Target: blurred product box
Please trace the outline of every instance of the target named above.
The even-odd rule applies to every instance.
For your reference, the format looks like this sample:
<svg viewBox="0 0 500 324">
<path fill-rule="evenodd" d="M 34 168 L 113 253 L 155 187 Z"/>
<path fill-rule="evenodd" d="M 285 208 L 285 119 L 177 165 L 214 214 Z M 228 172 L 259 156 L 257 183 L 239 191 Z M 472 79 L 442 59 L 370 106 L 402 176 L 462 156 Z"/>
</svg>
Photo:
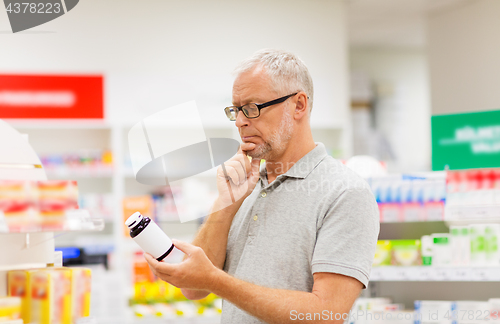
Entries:
<svg viewBox="0 0 500 324">
<path fill-rule="evenodd" d="M 490 313 L 490 306 L 489 302 L 485 301 L 455 301 L 454 323 L 459 324 L 478 324 L 485 323 L 489 321 Z"/>
<path fill-rule="evenodd" d="M 8 272 L 8 290 L 9 296 L 18 297 L 21 299 L 21 317 L 25 323 L 52 324 L 69 324 L 74 323 L 76 319 L 90 315 L 90 270 L 81 268 L 62 268 L 52 268 L 21 270 L 13 270 Z"/>
<path fill-rule="evenodd" d="M 49 173 L 57 175 L 67 175 L 68 173 L 85 174 L 92 176 L 97 176 L 101 174 L 109 174 L 113 166 L 113 153 L 109 150 L 80 150 L 80 151 L 63 154 L 56 154 L 40 155 L 40 160 L 43 166 Z"/>
<path fill-rule="evenodd" d="M 452 254 L 451 235 L 448 233 L 435 233 L 431 235 L 433 244 L 432 247 L 432 266 L 450 266 L 452 263 Z"/>
<path fill-rule="evenodd" d="M 17 320 L 21 319 L 21 308 L 22 302 L 20 297 L 0 297 L 0 322 L 8 322 Z"/>
<path fill-rule="evenodd" d="M 395 323 L 420 324 L 477 324 L 490 322 L 495 323 L 500 323 L 500 299 L 490 299 L 487 301 L 450 301 L 416 300 L 414 303 L 414 310 L 403 310 L 403 305 L 392 303 L 391 299 L 387 298 L 357 298 L 350 313 L 349 324 L 383 324 Z"/>
<path fill-rule="evenodd" d="M 388 298 L 358 298 L 355 302 L 351 310 L 348 324 L 385 324 L 389 323 L 396 324 L 414 324 L 414 313 L 412 310 L 408 311 L 404 311 L 404 306 L 401 304 L 395 304 Z"/>
<path fill-rule="evenodd" d="M 373 266 L 386 266 L 390 265 L 401 266 L 417 266 L 422 264 L 421 244 L 421 240 L 379 240 L 377 244 Z"/>
<path fill-rule="evenodd" d="M 470 264 L 470 250 L 471 252 L 470 243 L 469 226 L 450 226 L 451 241 L 452 257 L 452 264 L 455 266 L 465 266 Z"/>
<path fill-rule="evenodd" d="M 154 219 L 153 212 L 153 202 L 151 196 L 147 195 L 137 196 L 127 197 L 123 199 L 123 233 L 126 238 L 130 238 L 130 229 L 125 225 L 125 221 L 135 212 L 139 212 L 145 217 L 149 217 Z"/>
<path fill-rule="evenodd" d="M 421 245 L 421 240 L 391 240 L 391 248 L 392 252 L 391 255 L 392 265 L 403 266 L 417 266 L 422 264 Z"/>
<path fill-rule="evenodd" d="M 114 199 L 113 194 L 109 193 L 105 194 L 95 193 L 89 193 L 79 196 L 79 208 L 87 210 L 94 217 L 103 219 L 108 222 L 113 222 L 114 203 Z"/>
<path fill-rule="evenodd" d="M 431 236 L 429 235 L 423 235 L 421 239 L 421 245 L 422 265 L 424 266 L 428 266 L 432 265 L 433 247 L 433 240 Z"/>
<path fill-rule="evenodd" d="M 91 283 L 91 279 L 92 275 L 91 270 L 87 268 L 81 268 L 76 267 L 72 268 L 68 268 L 71 272 L 71 280 L 72 302 L 72 318 L 74 323 L 78 318 L 91 316 L 90 315 Z"/>
<path fill-rule="evenodd" d="M 78 209 L 78 189 L 76 181 L 12 181 L 0 180 L 0 212 L 2 212 L 9 229 L 15 231 L 27 226 L 38 226 L 42 228 L 53 229 L 57 229 L 63 226 L 67 211 Z"/>
<path fill-rule="evenodd" d="M 456 307 L 455 303 L 451 301 L 439 301 L 419 300 L 414 301 L 415 315 L 415 324 L 453 324 L 453 312 Z"/>
<path fill-rule="evenodd" d="M 367 179 L 376 198 L 379 208 L 381 222 L 406 222 L 429 221 L 439 221 L 444 219 L 444 208 L 446 197 L 446 181 L 445 177 L 437 176 L 429 177 L 406 175 L 393 175 Z"/>
<path fill-rule="evenodd" d="M 379 240 L 377 243 L 376 249 L 373 266 L 386 266 L 391 265 L 391 241 L 389 240 Z"/>
<path fill-rule="evenodd" d="M 479 205 L 489 205 L 500 204 L 500 169 L 471 169 L 473 170 L 449 171 L 447 173 L 447 201 L 450 206 Z"/>
<path fill-rule="evenodd" d="M 391 265 L 400 266 L 419 266 L 417 265 L 445 267 L 454 266 L 458 267 L 463 266 L 472 266 L 476 267 L 493 266 L 500 266 L 500 224 L 473 224 L 466 226 L 450 226 L 450 233 L 434 233 L 430 235 L 425 235 L 419 240 L 378 240 L 373 265 L 374 267 Z"/>
</svg>

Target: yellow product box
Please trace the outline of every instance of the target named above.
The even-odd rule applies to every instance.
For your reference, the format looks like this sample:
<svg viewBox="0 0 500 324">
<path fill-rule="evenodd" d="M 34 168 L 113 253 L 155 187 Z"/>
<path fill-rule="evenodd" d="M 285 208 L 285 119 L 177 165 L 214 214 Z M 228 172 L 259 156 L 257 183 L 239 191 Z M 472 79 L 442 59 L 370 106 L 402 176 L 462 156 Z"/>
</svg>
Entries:
<svg viewBox="0 0 500 324">
<path fill-rule="evenodd" d="M 31 304 L 30 315 L 31 321 L 40 324 L 71 324 L 71 272 L 64 268 L 59 268 L 55 269 L 42 269 L 35 272 L 30 275 L 31 296 Z"/>
<path fill-rule="evenodd" d="M 16 320 L 21 319 L 21 309 L 22 299 L 19 297 L 0 297 L 0 322 L 12 321 Z"/>
<path fill-rule="evenodd" d="M 72 300 L 72 316 L 73 320 L 83 317 L 88 317 L 90 314 L 90 307 L 91 285 L 91 269 L 85 268 L 68 268 L 71 272 Z"/>
<path fill-rule="evenodd" d="M 161 280 L 157 280 L 155 283 L 155 288 L 156 288 L 154 293 L 156 302 L 167 302 L 173 299 L 174 291 L 174 286 L 166 282 Z"/>
<path fill-rule="evenodd" d="M 140 281 L 142 282 L 138 282 L 134 283 L 134 296 L 133 301 L 136 303 L 145 304 L 149 303 L 153 301 L 154 291 L 154 283 L 147 281 Z"/>
<path fill-rule="evenodd" d="M 379 240 L 377 243 L 376 250 L 374 258 L 373 266 L 375 267 L 378 266 L 382 266 L 391 265 L 391 258 L 392 242 L 389 240 Z"/>
<path fill-rule="evenodd" d="M 25 323 L 31 323 L 31 275 L 38 270 L 10 270 L 7 275 L 8 285 L 8 295 L 12 297 L 19 297 L 21 300 L 21 317 Z"/>
</svg>

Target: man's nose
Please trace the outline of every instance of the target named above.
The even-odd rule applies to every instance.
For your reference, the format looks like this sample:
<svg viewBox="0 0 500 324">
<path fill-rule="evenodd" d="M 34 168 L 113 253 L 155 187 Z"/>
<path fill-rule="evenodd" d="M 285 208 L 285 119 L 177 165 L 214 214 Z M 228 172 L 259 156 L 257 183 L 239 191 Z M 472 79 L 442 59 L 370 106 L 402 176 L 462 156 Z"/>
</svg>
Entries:
<svg viewBox="0 0 500 324">
<path fill-rule="evenodd" d="M 244 126 L 248 126 L 249 122 L 249 120 L 244 114 L 242 111 L 238 111 L 238 113 L 236 117 L 235 125 L 239 128 Z"/>
</svg>

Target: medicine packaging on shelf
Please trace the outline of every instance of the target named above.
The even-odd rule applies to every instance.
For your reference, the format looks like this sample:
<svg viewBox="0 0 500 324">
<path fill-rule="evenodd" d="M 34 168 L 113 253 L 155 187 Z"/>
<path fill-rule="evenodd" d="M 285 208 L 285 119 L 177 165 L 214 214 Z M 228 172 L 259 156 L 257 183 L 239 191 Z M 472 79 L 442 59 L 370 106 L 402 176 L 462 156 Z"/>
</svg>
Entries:
<svg viewBox="0 0 500 324">
<path fill-rule="evenodd" d="M 40 160 L 44 168 L 49 174 L 57 176 L 65 176 L 73 174 L 78 175 L 83 175 L 96 176 L 102 174 L 111 174 L 113 163 L 113 156 L 111 150 L 82 150 L 65 154 L 52 154 L 40 155 Z"/>
<path fill-rule="evenodd" d="M 452 256 L 451 235 L 448 233 L 435 233 L 431 235 L 433 244 L 432 251 L 432 265 L 437 266 L 450 266 L 452 263 Z"/>
<path fill-rule="evenodd" d="M 221 299 L 212 293 L 208 294 L 204 299 L 190 301 L 185 297 L 180 289 L 166 282 L 156 278 L 150 269 L 141 252 L 134 253 L 133 262 L 133 280 L 134 294 L 130 301 L 134 312 L 136 316 L 144 317 L 153 316 L 164 318 L 195 317 L 201 316 L 220 315 L 222 306 L 220 303 Z"/>
<path fill-rule="evenodd" d="M 486 301 L 453 301 L 431 300 L 414 300 L 414 309 L 404 310 L 402 304 L 395 304 L 388 298 L 379 297 L 377 298 L 358 298 L 355 302 L 350 312 L 348 324 L 385 324 L 389 323 L 426 324 L 465 324 L 496 323 L 500 322 L 500 313 L 494 313 L 500 306 L 500 299 L 490 299 Z"/>
<path fill-rule="evenodd" d="M 377 244 L 373 266 L 386 266 L 390 265 L 401 266 L 418 266 L 422 264 L 421 245 L 420 240 L 379 240 Z"/>
<path fill-rule="evenodd" d="M 483 205 L 500 204 L 500 169 L 473 169 L 471 170 L 449 171 L 447 173 L 447 201 L 450 206 L 477 205 Z"/>
<path fill-rule="evenodd" d="M 56 180 L 58 181 L 12 181 L 0 180 L 0 210 L 3 214 L 5 221 L 10 231 L 17 231 L 24 228 L 33 228 L 37 227 L 41 228 L 56 229 L 63 225 L 67 211 L 78 210 L 78 189 L 76 181 Z"/>
<path fill-rule="evenodd" d="M 21 309 L 22 301 L 20 297 L 14 297 L 0 297 L 0 322 L 9 322 L 21 319 Z"/>
<path fill-rule="evenodd" d="M 433 175 L 428 177 L 402 174 L 403 175 L 392 175 L 367 179 L 378 203 L 381 222 L 406 222 L 429 221 L 436 221 L 443 220 L 444 214 L 444 206 L 446 198 L 446 186 L 445 177 L 440 174 Z"/>
<path fill-rule="evenodd" d="M 422 236 L 421 240 L 379 240 L 377 244 L 373 266 L 395 265 L 400 266 L 413 266 L 417 265 L 443 267 L 500 267 L 500 224 L 473 224 L 466 226 L 450 226 L 450 233 L 436 233 Z M 419 250 L 418 259 L 416 259 L 416 249 L 417 245 Z"/>
<path fill-rule="evenodd" d="M 83 268 L 52 268 L 17 270 L 8 271 L 8 292 L 10 296 L 21 298 L 21 315 L 24 323 L 53 324 L 51 323 L 72 324 L 76 319 L 90 315 L 90 270 Z"/>
</svg>

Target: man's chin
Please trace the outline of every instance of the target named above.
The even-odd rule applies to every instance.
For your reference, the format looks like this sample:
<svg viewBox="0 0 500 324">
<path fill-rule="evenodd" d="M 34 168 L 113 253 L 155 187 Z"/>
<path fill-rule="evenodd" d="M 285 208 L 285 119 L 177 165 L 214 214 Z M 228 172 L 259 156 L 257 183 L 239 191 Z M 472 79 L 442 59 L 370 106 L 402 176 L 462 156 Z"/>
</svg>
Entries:
<svg viewBox="0 0 500 324">
<path fill-rule="evenodd" d="M 262 160 L 264 154 L 261 153 L 263 153 L 260 147 L 258 146 L 252 150 L 246 152 L 247 156 L 251 157 L 252 159 L 257 158 L 261 158 Z"/>
</svg>

